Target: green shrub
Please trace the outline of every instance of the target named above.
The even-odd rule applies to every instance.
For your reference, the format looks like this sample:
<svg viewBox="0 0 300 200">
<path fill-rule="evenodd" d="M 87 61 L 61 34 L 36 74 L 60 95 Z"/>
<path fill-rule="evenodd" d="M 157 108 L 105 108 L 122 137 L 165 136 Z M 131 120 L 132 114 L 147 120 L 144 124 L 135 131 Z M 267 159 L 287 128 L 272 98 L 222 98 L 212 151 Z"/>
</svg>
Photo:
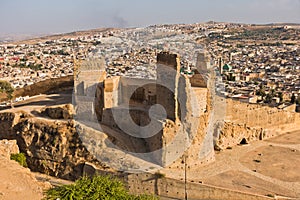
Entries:
<svg viewBox="0 0 300 200">
<path fill-rule="evenodd" d="M 157 198 L 153 196 L 145 195 L 138 195 L 140 196 L 130 195 L 125 188 L 122 182 L 116 179 L 109 176 L 95 176 L 91 178 L 85 176 L 75 182 L 74 184 L 57 187 L 51 189 L 46 192 L 46 200 L 58 200 L 56 199 L 65 200 L 157 200 Z"/>
<path fill-rule="evenodd" d="M 10 159 L 15 161 L 19 163 L 21 166 L 26 167 L 27 167 L 26 158 L 26 157 L 23 153 L 19 153 L 17 154 L 11 154 Z"/>
</svg>

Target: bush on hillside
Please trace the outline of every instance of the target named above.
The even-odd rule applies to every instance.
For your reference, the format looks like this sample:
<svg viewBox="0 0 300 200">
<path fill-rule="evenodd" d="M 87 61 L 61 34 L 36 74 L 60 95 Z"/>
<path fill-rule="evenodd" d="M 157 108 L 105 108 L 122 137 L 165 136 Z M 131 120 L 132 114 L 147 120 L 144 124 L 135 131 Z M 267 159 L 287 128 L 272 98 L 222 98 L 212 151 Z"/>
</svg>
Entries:
<svg viewBox="0 0 300 200">
<path fill-rule="evenodd" d="M 27 167 L 26 157 L 23 153 L 20 153 L 16 154 L 11 154 L 10 159 L 15 161 L 19 163 L 21 166 L 26 167 Z"/>
<path fill-rule="evenodd" d="M 157 200 L 157 198 L 153 196 L 145 195 L 140 195 L 138 196 L 129 194 L 125 188 L 122 182 L 116 179 L 109 176 L 95 176 L 91 178 L 85 176 L 75 182 L 74 184 L 57 187 L 51 189 L 46 192 L 46 200 L 58 200 L 56 199 L 63 200 Z"/>
</svg>

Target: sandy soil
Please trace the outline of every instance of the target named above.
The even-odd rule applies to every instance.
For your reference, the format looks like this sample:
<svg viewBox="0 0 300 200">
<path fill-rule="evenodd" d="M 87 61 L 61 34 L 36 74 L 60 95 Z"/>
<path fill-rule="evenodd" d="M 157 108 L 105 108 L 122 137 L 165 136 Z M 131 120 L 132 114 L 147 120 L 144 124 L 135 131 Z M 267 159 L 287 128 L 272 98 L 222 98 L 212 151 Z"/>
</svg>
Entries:
<svg viewBox="0 0 300 200">
<path fill-rule="evenodd" d="M 16 103 L 14 103 L 14 107 L 12 110 L 10 106 L 9 106 L 2 108 L 0 108 L 0 112 L 8 112 L 25 111 L 29 113 L 33 111 L 39 110 L 42 108 L 49 106 L 59 105 L 66 104 L 71 104 L 72 102 L 72 90 L 67 90 L 69 91 L 65 91 L 58 94 L 45 95 L 43 94 L 31 97 L 27 100 Z"/>
<path fill-rule="evenodd" d="M 43 191 L 51 186 L 50 185 L 42 182 L 38 182 L 33 174 L 28 169 L 24 168 L 14 161 L 7 160 L 6 158 L 0 157 L 0 200 L 16 200 L 20 199 L 25 200 L 39 200 L 43 198 Z"/>
<path fill-rule="evenodd" d="M 187 173 L 187 180 L 194 182 L 201 182 L 206 184 L 243 192 L 268 196 L 273 196 L 279 198 L 287 197 L 291 198 L 300 199 L 300 177 L 299 173 L 300 159 L 300 131 L 296 131 L 294 132 L 289 132 L 274 138 L 264 141 L 257 141 L 247 145 L 234 147 L 233 149 L 228 149 L 224 151 L 216 153 L 216 161 L 206 166 L 200 168 L 188 170 Z M 168 177 L 183 179 L 185 172 L 176 170 L 167 170 L 163 171 Z"/>
</svg>

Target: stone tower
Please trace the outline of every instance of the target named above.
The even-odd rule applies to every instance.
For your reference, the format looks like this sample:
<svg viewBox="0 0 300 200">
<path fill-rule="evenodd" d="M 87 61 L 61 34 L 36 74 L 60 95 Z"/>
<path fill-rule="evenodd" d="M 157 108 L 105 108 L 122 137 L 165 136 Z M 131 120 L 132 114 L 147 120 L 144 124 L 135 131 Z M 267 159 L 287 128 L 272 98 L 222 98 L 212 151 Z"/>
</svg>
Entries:
<svg viewBox="0 0 300 200">
<path fill-rule="evenodd" d="M 176 54 L 170 54 L 165 52 L 157 54 L 157 59 L 157 104 L 159 104 L 163 106 L 166 110 L 167 114 L 167 118 L 170 119 L 175 122 L 177 118 L 178 120 L 179 114 L 179 108 L 177 100 L 178 92 L 178 90 L 177 92 L 180 75 L 180 59 L 178 55 Z"/>
</svg>

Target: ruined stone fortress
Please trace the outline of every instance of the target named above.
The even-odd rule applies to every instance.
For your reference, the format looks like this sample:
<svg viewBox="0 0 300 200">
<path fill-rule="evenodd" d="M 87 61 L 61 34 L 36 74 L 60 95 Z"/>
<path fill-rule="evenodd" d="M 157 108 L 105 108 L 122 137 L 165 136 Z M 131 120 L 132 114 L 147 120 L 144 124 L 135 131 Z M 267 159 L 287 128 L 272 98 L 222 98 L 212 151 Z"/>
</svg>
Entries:
<svg viewBox="0 0 300 200">
<path fill-rule="evenodd" d="M 75 83 L 76 85 L 75 94 L 77 116 L 83 121 L 97 120 L 102 127 L 108 127 L 114 131 L 105 132 L 118 149 L 120 149 L 162 167 L 178 167 L 182 165 L 183 157 L 188 155 L 190 162 L 197 166 L 214 160 L 214 156 L 213 133 L 208 131 L 209 116 L 210 110 L 210 97 L 208 76 L 210 65 L 210 60 L 205 53 L 200 53 L 197 62 L 197 70 L 195 74 L 189 77 L 180 73 L 181 68 L 179 55 L 164 52 L 157 54 L 157 80 L 147 80 L 135 78 L 121 77 L 116 77 L 106 78 L 105 67 L 95 64 L 93 69 L 91 62 L 86 64 L 77 76 Z M 116 130 L 117 134 L 112 135 Z"/>
<path fill-rule="evenodd" d="M 104 136 L 98 138 L 94 135 L 88 133 L 87 129 L 81 129 L 83 133 L 82 139 L 88 150 L 93 152 L 99 160 L 120 169 L 141 169 L 140 163 L 144 161 L 163 168 L 182 169 L 185 164 L 187 168 L 196 168 L 215 160 L 214 151 L 215 147 L 223 149 L 242 143 L 268 138 L 292 129 L 299 129 L 300 116 L 296 113 L 258 105 L 251 105 L 216 96 L 216 78 L 210 65 L 210 59 L 205 52 L 198 55 L 195 74 L 188 76 L 180 73 L 181 68 L 179 55 L 163 52 L 157 54 L 157 61 L 156 80 L 148 80 L 136 78 L 116 77 L 107 78 L 104 64 L 98 61 L 89 61 L 82 63 L 80 72 L 75 75 L 75 93 L 74 97 L 77 121 L 91 127 L 96 127 L 89 122 L 93 121 L 98 124 L 97 128 Z M 128 154 L 139 159 L 136 163 L 133 158 L 128 162 L 119 161 L 121 156 L 127 158 Z M 106 149 L 114 149 L 110 151 Z"/>
</svg>

